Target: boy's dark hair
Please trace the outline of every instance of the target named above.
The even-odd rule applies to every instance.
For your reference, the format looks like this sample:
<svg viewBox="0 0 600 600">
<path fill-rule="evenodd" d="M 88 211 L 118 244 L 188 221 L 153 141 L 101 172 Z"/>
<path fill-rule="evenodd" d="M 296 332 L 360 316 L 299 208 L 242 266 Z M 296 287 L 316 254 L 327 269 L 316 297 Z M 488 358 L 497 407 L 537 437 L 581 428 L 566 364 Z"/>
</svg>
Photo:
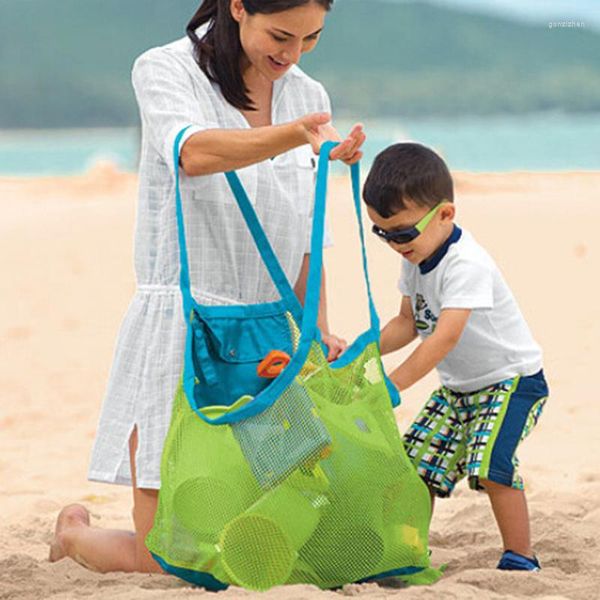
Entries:
<svg viewBox="0 0 600 600">
<path fill-rule="evenodd" d="M 409 199 L 421 206 L 433 207 L 443 200 L 454 202 L 453 183 L 451 175 L 444 161 L 432 150 L 420 144 L 414 143 L 398 143 L 389 147 L 377 155 L 365 183 L 363 190 L 363 201 L 384 218 L 388 218 L 406 207 L 405 200 Z"/>
</svg>

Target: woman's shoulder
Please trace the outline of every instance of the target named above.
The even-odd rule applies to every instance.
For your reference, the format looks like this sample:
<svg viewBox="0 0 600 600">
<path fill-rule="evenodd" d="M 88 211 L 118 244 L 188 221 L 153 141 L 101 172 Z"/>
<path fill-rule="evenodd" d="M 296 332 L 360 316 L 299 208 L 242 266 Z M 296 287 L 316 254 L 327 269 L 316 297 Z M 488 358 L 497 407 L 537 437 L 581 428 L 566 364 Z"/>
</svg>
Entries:
<svg viewBox="0 0 600 600">
<path fill-rule="evenodd" d="M 182 37 L 182 38 L 163 45 L 150 48 L 146 50 L 135 59 L 133 66 L 134 71 L 139 64 L 154 64 L 159 65 L 164 64 L 169 65 L 180 65 L 188 68 L 196 65 L 193 54 L 193 47 L 189 37 Z"/>
<path fill-rule="evenodd" d="M 207 76 L 199 67 L 195 60 L 191 41 L 188 37 L 184 37 L 167 44 L 151 48 L 145 51 L 135 59 L 132 68 L 132 78 L 135 84 L 135 80 L 144 80 L 148 77 L 152 77 L 159 73 L 169 79 L 177 79 L 183 76 L 188 76 L 203 88 L 211 89 L 211 84 Z"/>
</svg>

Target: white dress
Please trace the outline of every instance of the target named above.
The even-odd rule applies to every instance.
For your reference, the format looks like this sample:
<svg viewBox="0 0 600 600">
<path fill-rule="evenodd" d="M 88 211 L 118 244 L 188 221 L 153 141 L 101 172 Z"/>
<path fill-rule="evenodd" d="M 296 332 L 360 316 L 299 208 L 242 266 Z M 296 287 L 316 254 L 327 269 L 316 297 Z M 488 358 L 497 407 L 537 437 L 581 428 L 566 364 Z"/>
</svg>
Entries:
<svg viewBox="0 0 600 600">
<path fill-rule="evenodd" d="M 135 459 L 138 487 L 160 489 L 160 458 L 170 419 L 172 401 L 181 373 L 185 331 L 179 287 L 179 261 L 175 206 L 172 148 L 177 132 L 192 124 L 181 143 L 198 130 L 217 128 L 250 128 L 243 114 L 226 102 L 217 85 L 212 84 L 193 60 L 191 41 L 186 38 L 146 52 L 135 61 L 132 78 L 143 124 L 135 240 L 135 265 L 137 289 L 121 325 L 87 474 L 92 481 L 131 485 L 128 442 L 132 429 L 137 425 L 139 442 Z M 274 301 L 279 297 L 262 263 L 223 174 L 187 178 L 180 173 L 193 296 L 203 304 L 247 304 Z M 292 286 L 297 281 L 304 253 L 308 253 L 313 202 L 315 156 L 308 145 L 263 162 L 237 171 Z M 288 122 L 311 112 L 330 111 L 329 99 L 322 85 L 309 77 L 295 66 L 273 84 L 272 124 Z"/>
</svg>

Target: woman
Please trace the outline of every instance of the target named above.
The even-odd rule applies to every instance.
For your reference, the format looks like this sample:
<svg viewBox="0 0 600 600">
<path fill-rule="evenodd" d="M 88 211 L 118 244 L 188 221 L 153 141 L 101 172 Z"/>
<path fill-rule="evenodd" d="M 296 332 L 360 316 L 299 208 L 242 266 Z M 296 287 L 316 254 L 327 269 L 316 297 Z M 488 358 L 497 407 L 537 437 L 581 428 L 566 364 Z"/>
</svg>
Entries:
<svg viewBox="0 0 600 600">
<path fill-rule="evenodd" d="M 315 48 L 333 0 L 205 0 L 187 27 L 188 38 L 145 52 L 134 64 L 133 81 L 142 121 L 142 146 L 135 254 L 138 288 L 123 322 L 95 441 L 89 473 L 90 480 L 133 486 L 135 533 L 91 527 L 88 509 L 78 504 L 65 507 L 59 514 L 50 552 L 52 562 L 68 556 L 97 571 L 161 572 L 143 542 L 153 524 L 160 484 L 160 457 L 170 418 L 172 398 L 181 372 L 185 333 L 178 282 L 179 264 L 175 215 L 172 149 L 177 132 L 191 124 L 181 143 L 180 162 L 193 295 L 202 304 L 249 304 L 277 300 L 277 294 L 249 236 L 222 172 L 234 169 L 238 172 L 287 275 L 303 301 L 308 268 L 315 154 L 324 140 L 340 138 L 330 124 L 329 101 L 323 87 L 296 67 L 301 55 Z M 359 124 L 330 156 L 349 164 L 359 161 L 365 136 Z M 344 350 L 345 342 L 329 333 L 324 292 L 318 321 L 332 361 Z"/>
</svg>

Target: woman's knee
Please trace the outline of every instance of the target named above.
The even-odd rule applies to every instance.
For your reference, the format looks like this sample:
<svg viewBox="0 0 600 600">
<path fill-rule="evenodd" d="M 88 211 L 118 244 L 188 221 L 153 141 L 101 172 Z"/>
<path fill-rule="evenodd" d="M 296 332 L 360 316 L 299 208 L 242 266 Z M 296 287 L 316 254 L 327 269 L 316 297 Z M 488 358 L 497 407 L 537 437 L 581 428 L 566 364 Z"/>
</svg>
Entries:
<svg viewBox="0 0 600 600">
<path fill-rule="evenodd" d="M 78 532 L 71 528 L 67 528 L 55 534 L 56 541 L 58 545 L 62 548 L 66 556 L 71 557 L 76 553 L 76 541 Z"/>
<path fill-rule="evenodd" d="M 145 546 L 145 539 L 153 525 L 158 501 L 158 490 L 137 488 L 137 478 L 135 458 L 138 442 L 138 435 L 137 426 L 134 426 L 129 440 L 130 462 L 133 490 L 133 503 L 132 516 L 134 524 L 136 537 L 135 552 L 135 571 L 147 573 L 163 573 L 162 569 Z"/>
<path fill-rule="evenodd" d="M 145 542 L 145 535 L 136 532 L 135 571 L 145 573 L 163 573 L 163 570 L 146 547 Z"/>
<path fill-rule="evenodd" d="M 136 549 L 135 571 L 143 573 L 164 573 L 164 572 L 160 565 L 155 560 L 150 553 L 145 547 L 140 550 Z"/>
</svg>

